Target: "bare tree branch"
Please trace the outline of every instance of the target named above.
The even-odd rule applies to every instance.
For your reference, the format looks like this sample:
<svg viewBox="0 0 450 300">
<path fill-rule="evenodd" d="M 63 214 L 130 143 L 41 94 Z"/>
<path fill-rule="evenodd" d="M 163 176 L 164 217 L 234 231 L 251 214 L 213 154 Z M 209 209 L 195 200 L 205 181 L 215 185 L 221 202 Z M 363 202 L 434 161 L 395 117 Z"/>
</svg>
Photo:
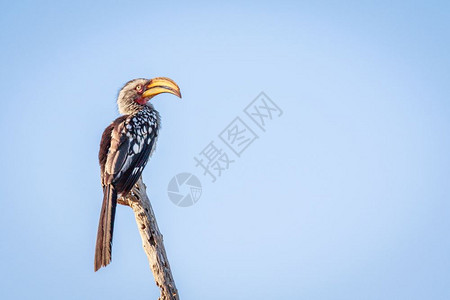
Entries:
<svg viewBox="0 0 450 300">
<path fill-rule="evenodd" d="M 118 199 L 119 204 L 130 206 L 133 209 L 138 228 L 142 239 L 143 247 L 148 259 L 156 284 L 160 289 L 161 295 L 159 300 L 178 300 L 179 298 L 168 260 L 163 242 L 163 237 L 159 230 L 155 216 L 146 192 L 146 187 L 142 180 L 141 176 L 133 189 L 126 197 Z"/>
</svg>

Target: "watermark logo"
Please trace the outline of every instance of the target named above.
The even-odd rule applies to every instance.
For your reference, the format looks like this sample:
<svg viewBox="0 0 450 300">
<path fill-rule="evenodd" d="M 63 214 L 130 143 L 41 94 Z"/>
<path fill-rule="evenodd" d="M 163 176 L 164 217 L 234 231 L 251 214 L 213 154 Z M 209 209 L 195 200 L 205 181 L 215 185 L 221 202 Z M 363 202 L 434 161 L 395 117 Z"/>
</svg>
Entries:
<svg viewBox="0 0 450 300">
<path fill-rule="evenodd" d="M 240 117 L 236 117 L 219 135 L 219 137 L 236 155 L 240 157 L 244 150 L 246 150 L 258 137 L 254 131 L 244 123 Z"/>
<path fill-rule="evenodd" d="M 196 169 L 199 169 L 203 176 L 209 178 L 213 184 L 231 167 L 240 159 L 242 154 L 260 137 L 259 135 L 264 134 L 270 123 L 275 119 L 280 117 L 283 113 L 279 106 L 273 101 L 262 91 L 258 96 L 245 107 L 242 112 L 235 117 L 218 135 L 219 139 L 211 140 L 194 158 Z M 168 191 L 170 200 L 177 205 L 184 207 L 191 206 L 197 202 L 201 195 L 202 189 L 199 179 L 190 173 L 182 173 L 177 175 L 170 181 Z"/>
<path fill-rule="evenodd" d="M 186 207 L 191 206 L 196 203 L 199 199 L 201 195 L 202 191 L 202 187 L 199 179 L 194 175 L 190 173 L 180 173 L 171 179 L 168 185 L 168 195 L 170 200 L 176 205 L 182 207 Z"/>
<path fill-rule="evenodd" d="M 283 113 L 281 109 L 263 92 L 261 92 L 244 110 L 247 116 L 254 122 L 255 122 L 262 131 L 266 131 L 266 125 L 276 117 L 280 117 Z"/>
<path fill-rule="evenodd" d="M 196 167 L 200 167 L 204 170 L 203 175 L 208 175 L 212 178 L 212 182 L 216 182 L 216 175 L 220 177 L 223 171 L 228 169 L 230 164 L 234 162 L 234 160 L 230 160 L 227 153 L 220 149 L 215 146 L 212 140 L 199 154 L 200 158 L 194 156 L 194 160 L 197 162 Z"/>
</svg>

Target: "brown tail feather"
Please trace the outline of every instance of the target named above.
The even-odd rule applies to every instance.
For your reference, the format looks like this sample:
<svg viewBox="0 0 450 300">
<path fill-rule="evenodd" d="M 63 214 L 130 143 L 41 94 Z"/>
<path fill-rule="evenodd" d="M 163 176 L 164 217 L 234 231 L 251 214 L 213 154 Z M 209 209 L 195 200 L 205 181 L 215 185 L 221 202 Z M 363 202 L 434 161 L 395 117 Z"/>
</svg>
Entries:
<svg viewBox="0 0 450 300">
<path fill-rule="evenodd" d="M 108 265 L 111 260 L 111 256 L 112 242 L 114 223 L 115 215 L 117 203 L 117 193 L 115 189 L 112 185 L 108 185 L 104 187 L 104 194 L 99 223 L 97 237 L 95 253 L 94 271 L 96 271 L 102 267 Z"/>
</svg>

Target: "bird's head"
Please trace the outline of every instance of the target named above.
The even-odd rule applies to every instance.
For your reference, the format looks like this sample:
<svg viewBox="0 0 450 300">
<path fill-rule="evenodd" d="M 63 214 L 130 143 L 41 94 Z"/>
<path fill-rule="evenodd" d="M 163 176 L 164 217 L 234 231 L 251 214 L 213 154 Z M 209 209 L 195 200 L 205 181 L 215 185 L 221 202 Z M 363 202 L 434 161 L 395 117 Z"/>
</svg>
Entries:
<svg viewBox="0 0 450 300">
<path fill-rule="evenodd" d="M 155 96 L 162 93 L 170 93 L 181 98 L 180 90 L 177 84 L 171 79 L 163 77 L 158 77 L 149 80 L 141 78 L 132 80 L 126 83 L 119 93 L 117 101 L 119 112 L 122 114 L 132 114 L 143 108 L 141 106 L 150 105 L 149 100 Z"/>
</svg>

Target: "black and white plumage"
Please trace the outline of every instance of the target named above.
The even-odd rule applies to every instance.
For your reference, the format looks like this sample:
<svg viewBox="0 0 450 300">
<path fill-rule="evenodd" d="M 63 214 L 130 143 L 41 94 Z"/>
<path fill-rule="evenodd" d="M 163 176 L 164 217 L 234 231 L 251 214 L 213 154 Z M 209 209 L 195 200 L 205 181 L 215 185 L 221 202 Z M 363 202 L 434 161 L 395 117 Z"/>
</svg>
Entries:
<svg viewBox="0 0 450 300">
<path fill-rule="evenodd" d="M 167 78 L 156 78 L 151 80 L 137 79 L 128 82 L 120 92 L 118 99 L 119 111 L 124 114 L 107 127 L 103 133 L 100 145 L 99 160 L 101 171 L 101 180 L 104 194 L 100 217 L 96 244 L 94 268 L 96 272 L 100 267 L 108 265 L 111 260 L 111 250 L 115 213 L 118 197 L 127 195 L 131 190 L 141 175 L 155 147 L 158 133 L 160 119 L 158 113 L 148 101 L 155 95 L 166 92 L 181 96 L 178 86 L 171 80 Z"/>
</svg>

